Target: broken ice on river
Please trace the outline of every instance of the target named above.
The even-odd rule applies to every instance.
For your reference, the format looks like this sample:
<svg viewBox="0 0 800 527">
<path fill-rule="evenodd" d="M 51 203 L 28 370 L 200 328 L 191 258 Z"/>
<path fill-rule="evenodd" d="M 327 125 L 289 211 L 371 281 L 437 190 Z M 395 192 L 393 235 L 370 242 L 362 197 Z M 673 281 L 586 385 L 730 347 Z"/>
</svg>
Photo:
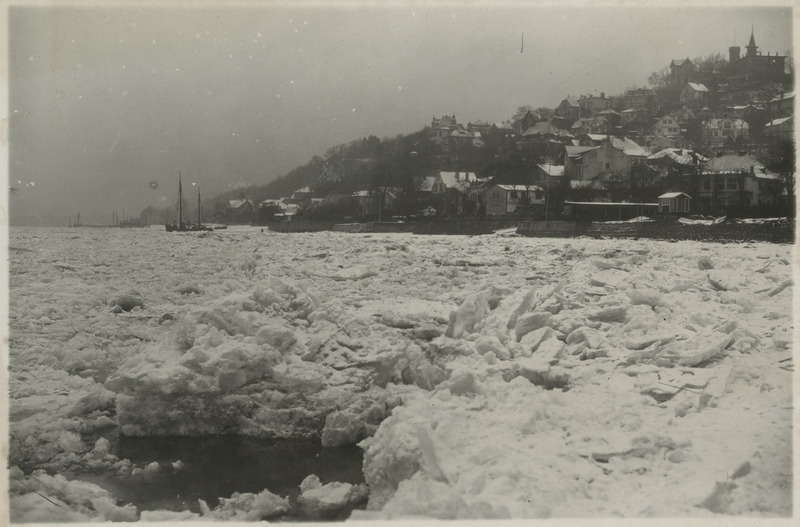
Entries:
<svg viewBox="0 0 800 527">
<path fill-rule="evenodd" d="M 154 229 L 12 229 L 10 236 L 10 503 L 13 522 L 106 520 L 315 518 L 352 519 L 429 518 L 438 519 L 652 517 L 789 517 L 792 513 L 792 247 L 787 245 L 612 240 L 320 233 L 284 235 L 244 227 L 198 234 L 170 234 Z M 239 486 L 202 465 L 213 457 L 216 468 L 250 474 Z M 142 497 L 146 488 L 160 488 L 158 499 Z"/>
</svg>

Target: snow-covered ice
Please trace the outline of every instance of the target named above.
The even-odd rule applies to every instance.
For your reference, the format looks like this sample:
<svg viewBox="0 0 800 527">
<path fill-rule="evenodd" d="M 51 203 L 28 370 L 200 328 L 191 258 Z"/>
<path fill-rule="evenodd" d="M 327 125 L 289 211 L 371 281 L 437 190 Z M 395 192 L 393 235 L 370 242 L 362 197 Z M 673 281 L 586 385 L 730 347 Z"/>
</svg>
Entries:
<svg viewBox="0 0 800 527">
<path fill-rule="evenodd" d="M 93 484 L 66 479 L 64 474 L 104 469 L 126 474 L 149 469 L 113 455 L 115 435 L 144 436 L 231 434 L 268 438 L 317 437 L 328 446 L 360 443 L 365 452 L 363 471 L 369 494 L 366 510 L 353 512 L 353 518 L 466 518 L 790 516 L 792 511 L 792 246 L 617 240 L 325 233 L 277 234 L 250 227 L 198 234 L 176 234 L 154 229 L 16 229 L 10 234 L 10 448 L 12 517 L 15 521 L 165 519 L 258 519 L 282 513 L 290 505 L 271 492 L 237 494 L 200 513 L 138 510 Z M 308 481 L 301 500 L 312 513 L 363 497 L 359 486 Z"/>
</svg>

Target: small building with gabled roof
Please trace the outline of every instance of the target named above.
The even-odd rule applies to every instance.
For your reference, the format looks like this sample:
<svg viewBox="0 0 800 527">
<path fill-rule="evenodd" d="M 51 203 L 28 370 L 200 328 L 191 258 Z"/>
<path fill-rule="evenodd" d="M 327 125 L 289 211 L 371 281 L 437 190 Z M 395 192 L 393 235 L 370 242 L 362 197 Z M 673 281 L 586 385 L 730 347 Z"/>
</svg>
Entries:
<svg viewBox="0 0 800 527">
<path fill-rule="evenodd" d="M 709 90 L 704 84 L 698 83 L 688 82 L 680 92 L 679 99 L 681 103 L 690 104 L 703 104 L 707 102 L 710 94 Z"/>
<path fill-rule="evenodd" d="M 686 213 L 690 212 L 690 204 L 691 198 L 688 194 L 681 192 L 668 192 L 658 196 L 658 213 Z"/>
</svg>

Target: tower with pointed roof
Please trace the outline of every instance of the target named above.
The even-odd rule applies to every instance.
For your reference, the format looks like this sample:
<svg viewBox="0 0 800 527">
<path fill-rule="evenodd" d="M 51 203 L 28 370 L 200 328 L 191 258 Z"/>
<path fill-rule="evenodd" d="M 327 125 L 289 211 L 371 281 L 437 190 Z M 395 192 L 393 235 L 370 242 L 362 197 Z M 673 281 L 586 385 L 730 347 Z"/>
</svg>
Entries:
<svg viewBox="0 0 800 527">
<path fill-rule="evenodd" d="M 760 83 L 775 82 L 791 85 L 791 75 L 785 72 L 786 57 L 777 53 L 762 54 L 759 50 L 759 46 L 756 44 L 753 27 L 751 27 L 751 34 L 748 44 L 745 48 L 746 52 L 743 56 L 739 56 L 739 49 L 737 45 L 730 48 L 730 58 L 728 70 L 728 82 L 734 87 L 755 86 Z"/>
<path fill-rule="evenodd" d="M 755 43 L 753 27 L 751 27 L 751 34 L 749 42 L 746 48 L 746 56 L 750 57 L 757 56 L 758 47 Z"/>
</svg>

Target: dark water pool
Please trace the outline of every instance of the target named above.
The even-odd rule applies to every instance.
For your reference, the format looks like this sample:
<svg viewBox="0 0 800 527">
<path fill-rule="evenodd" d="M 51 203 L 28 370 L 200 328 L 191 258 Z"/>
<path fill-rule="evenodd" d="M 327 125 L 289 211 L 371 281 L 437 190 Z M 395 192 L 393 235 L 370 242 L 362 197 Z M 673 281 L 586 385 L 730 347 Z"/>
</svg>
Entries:
<svg viewBox="0 0 800 527">
<path fill-rule="evenodd" d="M 289 439 L 270 440 L 246 438 L 235 436 L 213 436 L 207 437 L 120 438 L 114 453 L 121 458 L 127 458 L 138 468 L 155 461 L 159 463 L 159 470 L 151 473 L 145 471 L 129 476 L 120 476 L 115 474 L 95 475 L 76 474 L 72 476 L 98 484 L 110 491 L 123 503 L 132 503 L 142 510 L 166 509 L 199 511 L 198 499 L 204 499 L 212 509 L 219 503 L 218 497 L 228 497 L 235 492 L 258 492 L 267 489 L 276 494 L 296 499 L 301 481 L 310 474 L 316 474 L 323 483 L 334 481 L 353 483 L 363 483 L 362 465 L 363 451 L 355 446 L 328 448 L 320 447 L 319 440 Z M 172 464 L 178 460 L 183 465 L 176 470 Z"/>
</svg>

